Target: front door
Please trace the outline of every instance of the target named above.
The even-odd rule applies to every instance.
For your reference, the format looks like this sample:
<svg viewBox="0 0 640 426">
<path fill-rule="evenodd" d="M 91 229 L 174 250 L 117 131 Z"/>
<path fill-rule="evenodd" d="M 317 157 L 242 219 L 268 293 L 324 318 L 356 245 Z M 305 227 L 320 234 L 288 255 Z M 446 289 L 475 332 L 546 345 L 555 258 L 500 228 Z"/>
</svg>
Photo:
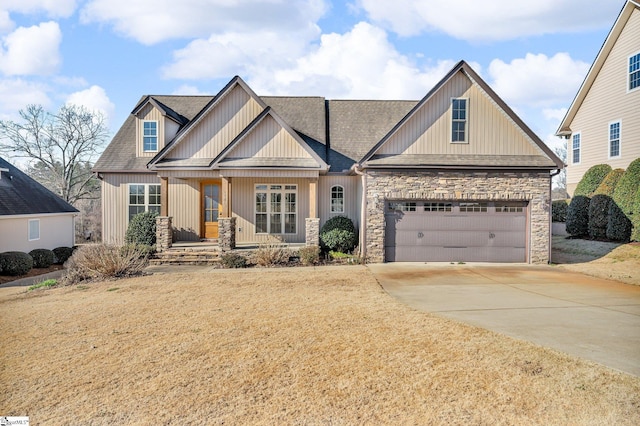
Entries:
<svg viewBox="0 0 640 426">
<path fill-rule="evenodd" d="M 220 191 L 220 184 L 216 182 L 203 182 L 201 187 L 202 201 L 202 218 L 203 222 L 202 237 L 207 239 L 212 238 L 218 238 L 218 219 L 220 204 L 219 205 Z"/>
</svg>

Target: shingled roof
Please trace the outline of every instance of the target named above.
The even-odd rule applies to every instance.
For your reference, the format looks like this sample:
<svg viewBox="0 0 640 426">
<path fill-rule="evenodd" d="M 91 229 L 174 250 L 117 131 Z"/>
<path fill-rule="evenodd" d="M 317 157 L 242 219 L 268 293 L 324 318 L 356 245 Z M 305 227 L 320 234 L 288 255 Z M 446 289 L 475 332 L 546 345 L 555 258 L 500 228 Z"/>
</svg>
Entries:
<svg viewBox="0 0 640 426">
<path fill-rule="evenodd" d="M 39 214 L 62 213 L 73 213 L 78 212 L 78 210 L 58 196 L 5 160 L 0 157 L 0 215 L 22 215 Z"/>
</svg>

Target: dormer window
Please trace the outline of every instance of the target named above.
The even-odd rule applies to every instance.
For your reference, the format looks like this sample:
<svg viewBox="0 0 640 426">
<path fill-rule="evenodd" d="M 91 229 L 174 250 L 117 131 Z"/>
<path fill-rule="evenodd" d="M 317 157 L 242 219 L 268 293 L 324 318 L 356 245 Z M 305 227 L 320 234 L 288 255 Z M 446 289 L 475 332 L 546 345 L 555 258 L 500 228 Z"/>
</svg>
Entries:
<svg viewBox="0 0 640 426">
<path fill-rule="evenodd" d="M 156 121 L 143 121 L 143 152 L 154 152 L 158 150 L 158 128 L 157 130 L 158 122 Z"/>
<path fill-rule="evenodd" d="M 628 88 L 630 91 L 636 89 L 640 87 L 640 53 L 635 54 L 629 57 L 629 81 Z"/>
</svg>

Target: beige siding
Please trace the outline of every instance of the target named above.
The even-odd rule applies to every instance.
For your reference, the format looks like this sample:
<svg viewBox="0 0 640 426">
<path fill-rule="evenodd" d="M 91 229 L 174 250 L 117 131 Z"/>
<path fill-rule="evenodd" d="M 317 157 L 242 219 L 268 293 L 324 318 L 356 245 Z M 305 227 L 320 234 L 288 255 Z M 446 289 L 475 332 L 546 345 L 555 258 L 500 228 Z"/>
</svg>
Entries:
<svg viewBox="0 0 640 426">
<path fill-rule="evenodd" d="M 0 252 L 11 251 L 21 251 L 27 253 L 34 249 L 43 248 L 51 250 L 58 247 L 72 247 L 74 244 L 74 213 L 67 213 L 65 214 L 54 214 L 32 215 L 20 217 L 0 217 L 0 236 Z M 29 241 L 29 220 L 38 219 L 40 223 L 40 237 L 36 240 Z"/>
<path fill-rule="evenodd" d="M 319 207 L 320 227 L 330 218 L 336 216 L 347 216 L 353 221 L 356 228 L 359 228 L 361 206 L 360 197 L 360 183 L 361 179 L 359 176 L 330 175 L 319 177 Z M 344 213 L 332 213 L 330 208 L 331 194 L 331 188 L 336 185 L 342 186 L 344 190 L 345 204 L 345 209 Z"/>
<path fill-rule="evenodd" d="M 179 124 L 174 121 L 170 119 L 165 119 L 164 130 L 164 146 L 170 142 L 177 133 L 179 129 Z"/>
<path fill-rule="evenodd" d="M 102 182 L 102 233 L 104 242 L 112 244 L 123 244 L 124 238 L 128 224 L 128 184 L 142 184 L 149 183 L 160 184 L 160 179 L 154 174 L 104 174 Z"/>
<path fill-rule="evenodd" d="M 181 159 L 188 158 L 214 158 L 260 113 L 262 109 L 259 104 L 244 91 L 241 86 L 236 86 L 203 119 L 191 129 L 187 136 L 169 153 L 167 158 Z"/>
<path fill-rule="evenodd" d="M 169 214 L 172 218 L 172 225 L 174 229 L 174 240 L 179 241 L 191 241 L 200 239 L 200 180 L 194 179 L 176 179 L 170 178 L 168 187 L 169 197 Z"/>
<path fill-rule="evenodd" d="M 241 143 L 232 150 L 227 156 L 227 158 L 248 158 L 252 157 L 269 158 L 312 158 L 311 154 L 306 151 L 291 134 L 284 129 L 273 117 L 267 116 L 252 132 L 243 139 Z"/>
<path fill-rule="evenodd" d="M 147 104 L 137 115 L 138 119 L 136 121 L 136 157 L 153 157 L 164 147 L 165 139 L 165 118 L 161 112 L 151 104 Z M 158 151 L 150 152 L 144 152 L 143 150 L 142 131 L 143 127 L 142 125 L 143 121 L 157 121 L 158 141 Z"/>
<path fill-rule="evenodd" d="M 195 170 L 197 171 L 189 170 L 162 170 L 158 172 L 158 176 L 162 177 L 181 178 L 196 178 L 215 179 L 220 177 L 220 173 L 216 170 Z"/>
<path fill-rule="evenodd" d="M 316 170 L 299 170 L 271 169 L 269 170 L 265 169 L 227 169 L 220 172 L 220 176 L 231 177 L 252 177 L 259 178 L 263 177 L 276 178 L 317 178 L 320 173 Z"/>
<path fill-rule="evenodd" d="M 581 164 L 574 164 L 572 158 L 572 137 L 567 140 L 568 156 L 567 183 L 570 194 L 590 166 L 605 163 L 609 164 L 614 168 L 626 168 L 632 160 L 640 157 L 640 89 L 628 93 L 628 56 L 640 52 L 640 11 L 635 9 L 624 28 L 588 92 L 574 119 L 569 125 L 573 133 L 581 133 Z M 608 132 L 609 122 L 621 120 L 621 157 L 609 159 Z"/>
<path fill-rule="evenodd" d="M 283 235 L 284 240 L 291 243 L 303 243 L 305 240 L 305 219 L 309 214 L 309 179 L 275 178 L 264 178 L 260 179 L 246 178 L 231 178 L 232 192 L 232 215 L 237 217 L 237 230 L 236 239 L 238 243 L 247 242 L 253 242 L 265 240 L 265 236 L 256 234 L 254 225 L 255 217 L 255 184 L 298 184 L 297 201 L 297 234 Z"/>
<path fill-rule="evenodd" d="M 404 125 L 377 153 L 382 154 L 449 154 L 466 155 L 470 154 L 483 155 L 530 155 L 540 154 L 541 150 L 535 144 L 497 105 L 478 85 L 473 83 L 465 74 L 459 72 L 418 111 Z M 451 143 L 451 98 L 468 98 L 467 138 L 468 143 Z"/>
</svg>

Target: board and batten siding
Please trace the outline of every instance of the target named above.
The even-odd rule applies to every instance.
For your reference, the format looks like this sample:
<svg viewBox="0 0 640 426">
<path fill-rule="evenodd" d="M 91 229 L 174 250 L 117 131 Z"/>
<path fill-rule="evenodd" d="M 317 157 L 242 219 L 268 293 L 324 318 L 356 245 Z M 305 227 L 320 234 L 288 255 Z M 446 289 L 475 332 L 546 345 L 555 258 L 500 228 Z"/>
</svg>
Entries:
<svg viewBox="0 0 640 426">
<path fill-rule="evenodd" d="M 194 126 L 175 148 L 168 153 L 167 158 L 179 159 L 192 158 L 214 158 L 259 115 L 263 108 L 240 86 L 236 86 L 210 111 Z"/>
<path fill-rule="evenodd" d="M 143 173 L 137 174 L 115 173 L 104 173 L 102 181 L 102 228 L 103 242 L 111 244 L 123 244 L 128 222 L 128 207 L 129 203 L 128 198 L 129 195 L 128 190 L 128 184 L 160 184 L 160 180 L 156 174 L 149 174 Z"/>
<path fill-rule="evenodd" d="M 243 139 L 242 142 L 228 153 L 227 158 L 312 158 L 311 154 L 306 151 L 291 134 L 284 129 L 273 117 L 267 116 L 252 132 Z"/>
<path fill-rule="evenodd" d="M 174 241 L 196 241 L 200 239 L 201 225 L 201 206 L 200 179 L 181 179 L 169 178 L 168 192 L 169 214 L 172 218 L 172 225 L 174 232 Z"/>
<path fill-rule="evenodd" d="M 481 87 L 473 83 L 464 73 L 460 72 L 454 76 L 405 123 L 379 150 L 377 154 L 428 154 L 487 155 L 538 155 L 543 153 L 508 115 L 502 111 Z M 467 117 L 467 143 L 451 143 L 451 98 L 468 98 Z"/>
<path fill-rule="evenodd" d="M 55 214 L 41 214 L 5 217 L 0 216 L 0 252 L 11 251 L 19 251 L 27 253 L 34 249 L 43 248 L 51 250 L 58 247 L 73 247 L 75 244 L 74 240 L 75 234 L 74 217 L 76 213 L 59 213 Z M 35 219 L 39 220 L 39 238 L 29 242 L 29 221 Z"/>
<path fill-rule="evenodd" d="M 138 119 L 136 119 L 136 157 L 153 157 L 164 147 L 166 139 L 165 132 L 165 121 L 167 121 L 161 112 L 151 104 L 149 102 L 137 115 Z M 158 143 L 158 151 L 146 152 L 143 151 L 143 139 L 142 141 L 143 125 L 143 121 L 157 121 Z"/>
<path fill-rule="evenodd" d="M 319 177 L 319 187 L 318 191 L 319 195 L 318 203 L 318 207 L 320 222 L 320 227 L 333 216 L 345 216 L 351 219 L 358 230 L 359 228 L 361 205 L 360 199 L 361 189 L 361 178 L 358 176 L 332 175 Z M 344 213 L 331 213 L 331 188 L 337 185 L 342 186 L 344 190 L 344 195 L 345 209 Z"/>
<path fill-rule="evenodd" d="M 635 159 L 640 157 L 640 89 L 628 91 L 628 65 L 629 56 L 640 52 L 640 10 L 635 8 L 599 72 L 569 127 L 573 133 L 581 133 L 581 156 L 579 164 L 574 164 L 572 154 L 572 136 L 567 141 L 567 189 L 571 195 L 585 172 L 592 166 L 605 163 L 614 168 L 625 168 Z M 621 156 L 616 158 L 609 158 L 609 123 L 621 120 L 620 148 Z"/>
</svg>

